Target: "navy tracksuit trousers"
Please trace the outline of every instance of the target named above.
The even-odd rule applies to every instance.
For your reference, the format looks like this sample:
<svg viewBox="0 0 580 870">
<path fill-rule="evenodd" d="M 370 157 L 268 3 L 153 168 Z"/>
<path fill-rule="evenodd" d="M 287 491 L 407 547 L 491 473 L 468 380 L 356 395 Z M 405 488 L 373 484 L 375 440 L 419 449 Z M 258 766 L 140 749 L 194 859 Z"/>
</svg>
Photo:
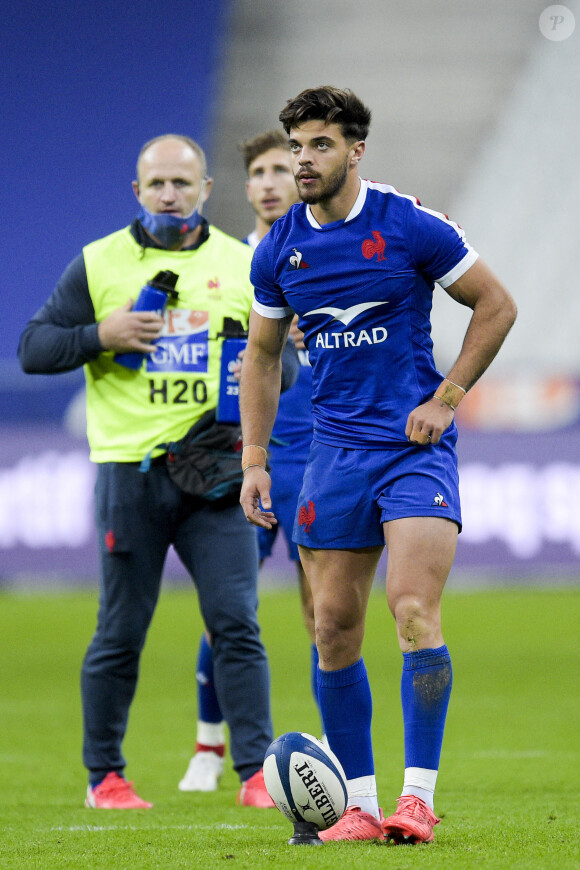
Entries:
<svg viewBox="0 0 580 870">
<path fill-rule="evenodd" d="M 163 566 L 171 543 L 195 583 L 204 622 L 212 637 L 215 687 L 223 714 L 229 727 L 232 759 L 242 781 L 262 767 L 264 754 L 272 738 L 269 698 L 269 670 L 257 620 L 258 551 L 255 528 L 248 523 L 239 504 L 211 506 L 185 495 L 170 478 L 163 462 L 153 464 L 148 473 L 140 473 L 138 463 L 106 463 L 99 465 L 96 486 L 96 514 L 100 559 L 100 592 L 97 628 L 86 653 L 81 674 L 84 732 L 83 761 L 94 779 L 113 770 L 121 773 L 126 763 L 121 750 L 130 707 L 136 688 L 140 656 L 159 595 Z"/>
</svg>

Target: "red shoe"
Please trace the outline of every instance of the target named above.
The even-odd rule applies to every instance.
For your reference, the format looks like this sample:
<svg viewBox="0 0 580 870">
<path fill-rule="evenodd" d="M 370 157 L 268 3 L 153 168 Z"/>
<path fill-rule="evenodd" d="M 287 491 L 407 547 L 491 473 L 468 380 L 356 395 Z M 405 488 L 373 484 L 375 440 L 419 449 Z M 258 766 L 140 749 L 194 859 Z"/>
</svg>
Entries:
<svg viewBox="0 0 580 870">
<path fill-rule="evenodd" d="M 100 784 L 94 788 L 88 787 L 85 806 L 91 808 L 114 809 L 148 809 L 153 807 L 152 803 L 142 800 L 133 789 L 133 783 L 126 780 L 115 772 L 110 772 Z"/>
<path fill-rule="evenodd" d="M 329 829 L 319 832 L 319 837 L 323 842 L 335 840 L 361 840 L 383 839 L 383 833 L 381 825 L 383 818 L 382 812 L 379 808 L 380 819 L 370 814 L 362 811 L 360 807 L 352 805 L 347 807 L 347 809 L 339 821 Z"/>
<path fill-rule="evenodd" d="M 247 780 L 243 782 L 236 799 L 236 803 L 242 806 L 246 806 L 260 808 L 274 808 L 275 805 L 268 792 L 265 785 L 263 770 L 261 767 L 256 773 Z"/>
<path fill-rule="evenodd" d="M 397 812 L 382 822 L 382 829 L 386 839 L 391 839 L 398 844 L 410 843 L 415 844 L 432 842 L 434 838 L 433 829 L 441 821 L 423 800 L 413 795 L 400 796 L 397 802 Z"/>
</svg>

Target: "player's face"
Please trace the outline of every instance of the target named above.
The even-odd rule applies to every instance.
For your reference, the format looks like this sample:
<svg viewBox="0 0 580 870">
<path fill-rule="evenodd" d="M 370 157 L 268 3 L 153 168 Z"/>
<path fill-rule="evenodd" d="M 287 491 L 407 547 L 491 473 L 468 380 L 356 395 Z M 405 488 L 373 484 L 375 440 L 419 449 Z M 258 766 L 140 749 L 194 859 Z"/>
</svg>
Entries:
<svg viewBox="0 0 580 870">
<path fill-rule="evenodd" d="M 198 155 L 184 141 L 173 139 L 164 139 L 150 146 L 140 158 L 138 168 L 138 181 L 133 183 L 134 190 L 140 203 L 150 212 L 154 214 L 164 213 L 187 218 L 196 207 L 202 184 L 203 172 Z"/>
<path fill-rule="evenodd" d="M 290 145 L 294 173 L 300 197 L 306 203 L 313 204 L 330 200 L 341 191 L 346 181 L 354 149 L 354 144 L 343 137 L 339 124 L 327 124 L 323 121 L 312 120 L 290 130 Z"/>
<path fill-rule="evenodd" d="M 273 148 L 260 155 L 251 162 L 248 169 L 248 179 L 246 183 L 246 192 L 248 200 L 257 215 L 266 225 L 271 226 L 275 220 L 282 216 L 287 212 L 291 205 L 299 201 L 297 189 L 292 170 L 292 161 L 289 151 L 282 148 Z"/>
</svg>

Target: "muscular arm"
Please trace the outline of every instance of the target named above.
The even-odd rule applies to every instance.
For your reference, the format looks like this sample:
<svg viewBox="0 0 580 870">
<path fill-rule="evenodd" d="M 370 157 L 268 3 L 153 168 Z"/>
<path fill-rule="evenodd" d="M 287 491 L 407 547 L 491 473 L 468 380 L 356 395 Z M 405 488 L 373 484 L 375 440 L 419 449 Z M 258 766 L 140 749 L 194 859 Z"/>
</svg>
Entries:
<svg viewBox="0 0 580 870">
<path fill-rule="evenodd" d="M 243 359 L 240 387 L 240 410 L 244 445 L 257 445 L 267 448 L 277 412 L 281 380 L 281 355 L 286 342 L 292 315 L 280 320 L 265 318 L 251 310 L 248 344 Z M 270 477 L 261 467 L 250 467 L 245 473 L 240 502 L 249 521 L 267 528 L 271 527 L 276 517 L 269 511 L 270 505 Z M 260 500 L 265 511 L 259 509 Z"/>
<path fill-rule="evenodd" d="M 517 311 L 515 303 L 508 291 L 482 260 L 478 259 L 457 281 L 445 290 L 456 301 L 471 308 L 473 312 L 459 356 L 448 375 L 450 380 L 469 390 L 493 361 L 516 318 Z"/>
<path fill-rule="evenodd" d="M 448 375 L 448 379 L 467 391 L 479 378 L 493 361 L 515 320 L 517 312 L 515 302 L 507 290 L 482 260 L 478 259 L 456 282 L 446 288 L 446 292 L 456 301 L 471 308 L 473 312 L 459 355 Z M 442 434 L 453 421 L 453 410 L 447 405 L 433 397 L 410 413 L 405 433 L 413 442 L 438 444 Z"/>
<path fill-rule="evenodd" d="M 289 335 L 284 347 L 281 358 L 281 380 L 280 393 L 283 393 L 290 389 L 296 382 L 300 371 L 300 361 L 295 343 Z M 234 365 L 233 372 L 235 378 L 239 383 L 241 376 L 242 362 L 245 350 L 241 350 Z"/>
</svg>

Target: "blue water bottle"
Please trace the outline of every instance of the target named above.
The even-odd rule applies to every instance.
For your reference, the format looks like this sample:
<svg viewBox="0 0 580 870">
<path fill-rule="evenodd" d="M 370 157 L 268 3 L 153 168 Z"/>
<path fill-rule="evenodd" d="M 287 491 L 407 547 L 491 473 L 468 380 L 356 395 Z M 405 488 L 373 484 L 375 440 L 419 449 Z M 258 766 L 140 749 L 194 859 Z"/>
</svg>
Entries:
<svg viewBox="0 0 580 870">
<path fill-rule="evenodd" d="M 223 329 L 217 337 L 223 337 L 220 376 L 220 385 L 216 417 L 216 421 L 224 423 L 240 423 L 239 396 L 239 383 L 235 378 L 233 373 L 239 352 L 247 346 L 247 332 L 239 321 L 225 316 L 223 323 Z"/>
<path fill-rule="evenodd" d="M 157 273 L 141 290 L 138 298 L 133 306 L 132 311 L 153 311 L 162 316 L 170 297 L 177 300 L 178 294 L 175 288 L 179 276 L 170 270 L 165 270 Z M 117 363 L 131 369 L 137 370 L 141 367 L 145 354 L 138 352 L 125 352 L 116 354 L 114 358 Z"/>
</svg>

